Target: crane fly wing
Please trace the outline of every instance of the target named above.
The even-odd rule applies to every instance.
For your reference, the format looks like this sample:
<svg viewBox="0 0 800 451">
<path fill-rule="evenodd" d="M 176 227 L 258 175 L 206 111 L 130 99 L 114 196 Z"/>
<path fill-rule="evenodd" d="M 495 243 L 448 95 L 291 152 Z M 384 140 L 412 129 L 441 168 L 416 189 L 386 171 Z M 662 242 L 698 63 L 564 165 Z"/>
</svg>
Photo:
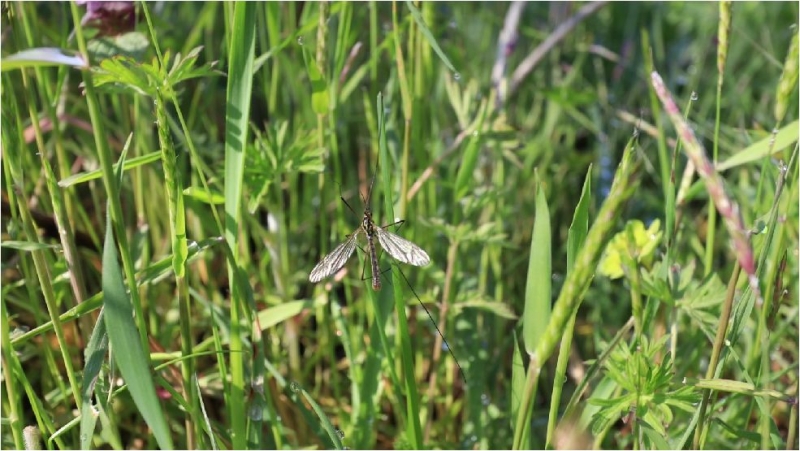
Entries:
<svg viewBox="0 0 800 451">
<path fill-rule="evenodd" d="M 314 267 L 309 276 L 309 281 L 314 283 L 318 282 L 327 277 L 331 276 L 344 266 L 347 261 L 354 251 L 356 246 L 356 239 L 360 229 L 350 236 L 346 241 L 342 243 L 327 255 Z"/>
<path fill-rule="evenodd" d="M 379 227 L 375 227 L 374 230 L 380 243 L 382 248 L 391 256 L 399 261 L 416 266 L 424 266 L 430 263 L 430 259 L 426 252 L 413 243 L 390 232 L 386 231 Z"/>
</svg>

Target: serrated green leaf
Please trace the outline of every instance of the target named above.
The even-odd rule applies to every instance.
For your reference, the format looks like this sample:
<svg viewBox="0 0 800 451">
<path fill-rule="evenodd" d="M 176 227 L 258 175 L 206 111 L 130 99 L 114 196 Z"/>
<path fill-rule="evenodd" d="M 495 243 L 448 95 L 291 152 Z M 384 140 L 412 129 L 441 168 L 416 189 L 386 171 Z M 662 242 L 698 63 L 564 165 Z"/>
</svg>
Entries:
<svg viewBox="0 0 800 451">
<path fill-rule="evenodd" d="M 99 68 L 95 68 L 93 80 L 96 86 L 107 92 L 137 93 L 148 96 L 155 96 L 156 90 L 153 74 L 148 69 L 146 65 L 141 65 L 136 61 L 128 57 L 118 57 L 104 60 L 100 64 Z"/>
<path fill-rule="evenodd" d="M 666 430 L 663 425 L 661 420 L 653 409 L 649 409 L 645 406 L 640 406 L 637 410 L 638 418 L 641 422 L 640 426 L 641 425 L 647 425 L 655 431 L 659 433 L 663 438 L 666 434 Z"/>
<path fill-rule="evenodd" d="M 655 445 L 656 449 L 662 450 L 671 449 L 673 448 L 667 441 L 664 434 L 655 429 L 648 426 L 652 426 L 652 423 L 643 422 L 640 426 L 642 427 L 642 431 L 651 442 Z M 659 429 L 663 429 L 663 427 Z"/>
<path fill-rule="evenodd" d="M 199 46 L 193 49 L 184 57 L 177 55 L 172 68 L 168 73 L 169 85 L 175 86 L 189 79 L 205 77 L 219 76 L 221 73 L 213 69 L 217 62 L 211 62 L 198 67 L 194 66 L 197 61 L 199 54 L 203 47 Z"/>
<path fill-rule="evenodd" d="M 599 435 L 614 421 L 618 419 L 617 415 L 612 416 L 606 411 L 601 411 L 593 417 L 592 428 L 592 435 Z"/>
</svg>

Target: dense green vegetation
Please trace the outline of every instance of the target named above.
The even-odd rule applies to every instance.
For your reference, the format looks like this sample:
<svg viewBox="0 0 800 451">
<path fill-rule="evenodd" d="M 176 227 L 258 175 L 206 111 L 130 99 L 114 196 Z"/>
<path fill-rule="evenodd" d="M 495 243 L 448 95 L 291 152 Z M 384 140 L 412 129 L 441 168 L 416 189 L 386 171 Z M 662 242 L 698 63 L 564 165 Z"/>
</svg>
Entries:
<svg viewBox="0 0 800 451">
<path fill-rule="evenodd" d="M 60 3 L 3 4 L 2 93 L 2 447 L 59 448 L 566 448 L 796 448 L 798 379 L 798 3 L 211 3 L 163 2 L 116 9 Z M 382 290 L 373 290 L 366 241 L 336 275 L 315 284 L 308 281 L 312 268 L 359 227 L 367 200 L 375 222 L 396 234 L 424 248 L 432 263 L 417 268 L 380 253 Z"/>
</svg>

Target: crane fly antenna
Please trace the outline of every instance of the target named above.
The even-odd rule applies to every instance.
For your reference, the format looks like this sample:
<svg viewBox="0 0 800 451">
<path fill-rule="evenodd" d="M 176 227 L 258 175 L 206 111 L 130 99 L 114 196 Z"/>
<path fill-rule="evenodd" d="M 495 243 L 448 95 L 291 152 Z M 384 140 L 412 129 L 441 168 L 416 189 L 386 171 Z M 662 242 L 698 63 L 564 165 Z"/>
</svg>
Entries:
<svg viewBox="0 0 800 451">
<path fill-rule="evenodd" d="M 343 196 L 340 196 L 340 198 L 352 213 L 356 216 L 358 216 L 356 212 L 355 211 L 344 198 Z"/>
<path fill-rule="evenodd" d="M 370 207 L 371 196 L 379 165 L 379 159 L 376 159 L 376 164 L 375 169 L 373 172 L 373 176 L 369 186 L 366 199 L 364 199 L 365 205 L 368 210 Z"/>
</svg>

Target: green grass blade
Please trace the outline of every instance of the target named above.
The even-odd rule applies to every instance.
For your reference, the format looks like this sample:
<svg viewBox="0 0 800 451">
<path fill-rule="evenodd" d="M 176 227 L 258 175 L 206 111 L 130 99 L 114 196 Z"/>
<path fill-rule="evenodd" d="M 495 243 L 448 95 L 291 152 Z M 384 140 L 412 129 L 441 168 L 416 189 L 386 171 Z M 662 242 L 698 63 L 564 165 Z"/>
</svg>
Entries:
<svg viewBox="0 0 800 451">
<path fill-rule="evenodd" d="M 86 362 L 82 376 L 82 401 L 80 425 L 80 442 L 81 449 L 89 449 L 97 418 L 92 405 L 92 397 L 94 390 L 96 379 L 99 375 L 108 350 L 108 338 L 104 316 L 104 311 L 101 310 L 96 323 L 85 352 Z"/>
<path fill-rule="evenodd" d="M 101 168 L 96 170 L 88 171 L 75 174 L 58 182 L 58 185 L 62 188 L 67 188 L 103 177 Z M 161 156 L 161 152 L 157 151 L 144 155 L 126 160 L 124 166 L 125 171 L 149 164 L 159 160 Z"/>
<path fill-rule="evenodd" d="M 206 410 L 205 405 L 201 396 L 199 400 L 201 411 L 204 421 L 205 431 L 208 436 L 208 440 L 211 444 L 213 450 L 216 451 L 218 450 L 217 444 L 217 440 L 213 432 L 212 426 Z M 193 374 L 192 381 L 195 387 L 195 393 L 201 393 L 201 388 L 196 374 Z"/>
<path fill-rule="evenodd" d="M 511 418 L 517 418 L 520 410 L 525 386 L 525 368 L 516 331 L 512 331 L 513 343 L 513 354 L 512 359 L 510 400 L 511 410 Z"/>
<path fill-rule="evenodd" d="M 19 448 L 23 447 L 23 431 L 24 425 L 21 414 L 22 408 L 21 395 L 16 384 L 8 384 L 4 387 L 3 396 L 3 407 L 6 413 L 5 415 L 9 418 L 4 433 L 5 433 L 4 442 Z M 16 370 L 20 367 L 17 357 L 17 353 L 11 344 L 10 337 L 11 331 L 9 325 L 9 311 L 6 301 L 6 297 L 0 297 L 0 306 L 2 309 L 0 312 L 0 342 L 2 342 L 0 349 L 3 359 L 2 372 L 4 381 L 12 381 L 15 372 L 22 373 L 22 370 Z"/>
<path fill-rule="evenodd" d="M 523 315 L 523 337 L 525 348 L 529 354 L 533 352 L 549 321 L 552 302 L 551 297 L 552 256 L 551 251 L 551 232 L 550 215 L 543 184 L 540 183 L 537 190 L 535 220 L 533 227 L 526 284 L 525 307 Z"/>
<path fill-rule="evenodd" d="M 591 227 L 573 268 L 568 274 L 552 312 L 551 318 L 544 333 L 538 341 L 528 369 L 528 378 L 521 406 L 531 406 L 539 372 L 562 338 L 566 326 L 582 302 L 586 289 L 591 281 L 599 258 L 614 222 L 622 207 L 633 194 L 638 183 L 636 172 L 639 163 L 634 160 L 635 138 L 629 141 L 615 175 L 611 190 L 598 214 L 602 220 L 597 222 Z M 523 446 L 521 438 L 530 427 L 528 420 L 528 409 L 521 407 L 517 414 L 514 435 L 514 448 L 519 449 Z"/>
<path fill-rule="evenodd" d="M 576 313 L 572 315 L 566 326 L 560 347 L 553 385 L 545 446 L 548 447 L 552 446 L 558 415 L 563 387 L 567 380 L 567 369 L 571 352 Z M 589 227 L 589 209 L 592 200 L 591 187 L 592 165 L 589 165 L 579 201 L 574 213 L 572 222 L 569 228 L 567 246 L 567 272 L 570 271 L 580 250 L 584 243 Z"/>
<path fill-rule="evenodd" d="M 339 440 L 339 444 L 341 448 L 341 437 L 335 430 L 325 414 L 302 386 L 296 381 L 287 382 L 279 370 L 268 361 L 265 361 L 265 369 L 275 381 L 278 386 L 297 408 L 302 416 L 307 425 L 311 426 L 316 436 L 324 443 L 330 437 L 330 433 L 326 431 L 323 422 L 327 421 L 328 425 L 333 429 L 334 434 Z M 312 407 L 317 415 L 318 422 L 315 420 L 312 414 L 299 397 L 300 393 Z M 330 444 L 336 443 L 332 440 Z"/>
<path fill-rule="evenodd" d="M 480 149 L 481 149 L 483 124 L 488 110 L 488 102 L 484 101 L 481 106 L 481 112 L 472 136 L 464 153 L 463 159 L 458 172 L 455 185 L 456 199 L 461 199 L 466 195 L 469 189 L 473 184 L 472 180 L 477 162 Z"/>
<path fill-rule="evenodd" d="M 592 189 L 591 185 L 592 169 L 592 165 L 590 165 L 587 172 L 579 201 L 574 214 L 573 219 L 568 232 L 567 259 L 567 272 L 572 268 L 588 233 L 589 225 L 589 209 L 592 203 Z"/>
<path fill-rule="evenodd" d="M 272 327 L 300 314 L 303 310 L 317 307 L 323 304 L 322 302 L 312 301 L 292 301 L 262 310 L 258 314 L 258 319 L 262 330 L 266 330 Z"/>
<path fill-rule="evenodd" d="M 364 372 L 364 367 L 360 365 L 350 365 L 349 370 L 350 379 L 351 399 L 352 412 L 350 418 L 350 426 L 347 431 L 352 443 L 354 447 L 360 449 L 365 448 L 363 437 L 368 437 L 369 433 L 356 426 L 369 418 L 362 415 L 362 399 L 360 387 L 364 382 L 363 374 Z M 333 299 L 330 304 L 331 312 L 331 316 L 338 331 L 341 331 L 340 340 L 346 356 L 349 361 L 353 361 L 356 355 L 353 348 L 353 344 L 344 318 L 342 314 L 342 308 L 340 304 Z"/>
<path fill-rule="evenodd" d="M 410 0 L 406 0 L 406 4 L 418 26 L 420 31 L 448 69 L 453 72 L 457 73 L 456 69 L 439 45 L 432 33 L 425 23 L 421 13 Z"/>
<path fill-rule="evenodd" d="M 153 435 L 161 449 L 172 449 L 173 445 L 169 427 L 166 422 L 161 406 L 156 395 L 149 364 L 149 360 L 142 347 L 132 314 L 133 308 L 126 292 L 122 274 L 118 261 L 118 255 L 114 238 L 110 213 L 107 213 L 105 241 L 104 245 L 102 283 L 104 298 L 106 327 L 109 333 L 109 341 L 113 349 L 114 358 L 127 385 L 132 398 L 142 416 L 152 430 Z"/>
<path fill-rule="evenodd" d="M 367 424 L 372 424 L 378 412 L 382 390 L 380 382 L 381 378 L 381 370 L 380 343 L 386 342 L 383 335 L 383 325 L 386 320 L 387 314 L 382 313 L 385 309 L 376 304 L 375 309 L 375 320 L 369 330 L 370 343 L 366 350 L 366 359 L 363 365 L 363 375 L 360 387 L 360 398 L 363 400 L 361 418 L 366 418 Z M 374 448 L 375 436 L 377 431 L 373 428 L 357 428 L 358 430 L 353 446 L 358 449 L 365 449 Z M 398 379 L 394 370 L 394 366 L 390 365 L 391 370 L 390 375 L 394 384 Z"/>
<path fill-rule="evenodd" d="M 420 410 L 419 399 L 413 366 L 413 356 L 405 311 L 405 305 L 402 290 L 402 280 L 397 268 L 392 271 L 393 283 L 392 281 L 394 299 L 398 321 L 398 332 L 400 337 L 401 355 L 401 362 L 403 370 L 403 380 L 406 393 L 407 420 L 406 427 L 406 436 L 412 448 L 422 449 L 422 430 L 420 422 Z M 383 95 L 379 93 L 377 100 L 377 112 L 379 124 L 379 143 L 381 175 L 383 184 L 384 204 L 386 218 L 394 218 L 391 178 L 390 177 L 388 148 L 386 142 L 386 126 L 384 113 Z"/>
<path fill-rule="evenodd" d="M 313 111 L 318 115 L 324 115 L 328 113 L 330 102 L 329 86 L 321 69 L 308 50 L 303 46 L 303 57 L 306 67 L 307 74 L 311 85 L 311 102 Z"/>
<path fill-rule="evenodd" d="M 308 403 L 309 403 L 319 419 L 319 423 L 323 428 L 335 449 L 344 449 L 341 441 L 342 437 L 340 431 L 334 427 L 321 407 L 306 390 L 301 388 L 301 393 Z"/>
<path fill-rule="evenodd" d="M 781 128 L 775 135 L 770 134 L 759 141 L 736 153 L 728 159 L 716 165 L 716 170 L 720 172 L 749 163 L 757 161 L 780 152 L 797 142 L 800 131 L 800 121 L 795 120 Z"/>
<path fill-rule="evenodd" d="M 238 271 L 238 234 L 241 211 L 245 153 L 249 123 L 250 100 L 252 95 L 256 4 L 251 2 L 237 2 L 234 7 L 234 22 L 230 45 L 230 59 L 227 90 L 225 152 L 225 238 L 233 256 L 228 262 L 228 277 L 231 282 L 231 322 L 230 363 L 229 367 L 231 380 L 227 399 L 230 413 L 232 445 L 234 449 L 244 449 L 247 445 L 245 409 L 241 405 L 245 397 L 244 360 L 241 323 L 242 314 L 241 310 L 245 305 L 245 287 L 240 287 L 236 275 Z"/>
<path fill-rule="evenodd" d="M 0 243 L 0 248 L 11 249 L 28 252 L 37 251 L 48 249 L 61 249 L 61 245 L 37 242 L 12 240 L 3 241 L 1 245 Z"/>
<path fill-rule="evenodd" d="M 614 224 L 612 220 L 619 215 L 622 207 L 633 194 L 638 183 L 636 172 L 638 164 L 634 157 L 636 142 L 635 138 L 629 141 L 615 175 L 611 190 L 603 205 L 598 213 L 599 220 L 591 227 L 576 261 L 572 271 L 568 274 L 563 287 L 554 306 L 552 318 L 542 339 L 537 343 L 536 356 L 543 361 L 549 357 L 562 336 L 563 328 L 569 318 L 580 305 L 583 299 L 582 295 L 591 281 L 598 260 Z"/>
</svg>

